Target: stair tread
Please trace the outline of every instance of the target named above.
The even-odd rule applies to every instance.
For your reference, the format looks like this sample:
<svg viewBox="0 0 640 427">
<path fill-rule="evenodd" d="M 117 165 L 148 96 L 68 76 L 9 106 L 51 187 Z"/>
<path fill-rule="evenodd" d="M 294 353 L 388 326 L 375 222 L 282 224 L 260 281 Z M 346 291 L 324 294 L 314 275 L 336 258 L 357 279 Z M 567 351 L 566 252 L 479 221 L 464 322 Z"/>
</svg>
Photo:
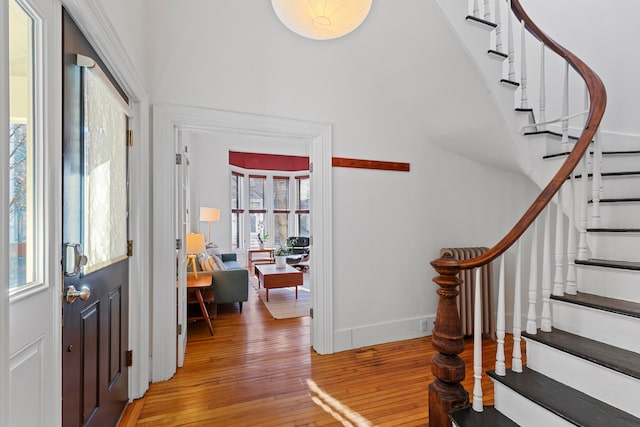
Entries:
<svg viewBox="0 0 640 427">
<path fill-rule="evenodd" d="M 603 156 L 616 155 L 629 155 L 640 154 L 640 150 L 618 150 L 614 151 L 603 151 L 602 154 Z M 548 159 L 567 156 L 571 153 L 568 151 L 558 153 L 550 154 L 543 156 L 543 159 Z M 591 150 L 588 154 L 592 155 L 595 153 Z"/>
<path fill-rule="evenodd" d="M 546 332 L 538 331 L 536 335 L 522 333 L 523 337 L 536 341 L 570 354 L 632 377 L 640 380 L 640 354 L 587 338 L 556 329 L 551 332 Z"/>
<path fill-rule="evenodd" d="M 562 134 L 554 131 L 544 130 L 539 130 L 541 131 L 537 131 L 525 132 L 524 135 L 526 136 L 531 135 L 535 135 L 546 134 L 560 138 L 562 137 Z M 568 135 L 568 139 L 570 140 L 577 141 L 578 137 L 572 135 Z"/>
<path fill-rule="evenodd" d="M 640 198 L 607 198 L 605 199 L 600 199 L 600 203 L 621 203 L 636 202 L 640 202 Z M 589 199 L 588 203 L 593 203 L 593 199 Z"/>
<path fill-rule="evenodd" d="M 462 427 L 508 427 L 519 426 L 517 424 L 491 406 L 484 406 L 483 412 L 475 412 L 470 405 L 462 409 L 454 410 L 448 415 L 455 425 Z"/>
<path fill-rule="evenodd" d="M 551 295 L 551 299 L 562 301 L 597 309 L 610 312 L 633 317 L 640 318 L 640 303 L 606 297 L 587 293 L 579 292 L 575 295 L 566 294 L 562 296 Z"/>
<path fill-rule="evenodd" d="M 470 22 L 481 24 L 489 29 L 493 29 L 497 27 L 497 24 L 493 22 L 485 20 L 486 19 L 479 18 L 472 15 L 467 15 L 465 19 Z"/>
<path fill-rule="evenodd" d="M 640 171 L 618 171 L 614 172 L 602 172 L 601 175 L 603 177 L 624 176 L 633 176 L 640 175 Z M 582 178 L 582 174 L 577 174 L 574 178 L 578 179 Z M 588 176 L 590 179 L 593 175 L 594 174 L 590 173 L 589 172 Z"/>
<path fill-rule="evenodd" d="M 589 232 L 603 232 L 624 233 L 638 233 L 640 232 L 640 228 L 605 228 L 602 227 L 598 228 L 587 228 L 586 231 Z"/>
<path fill-rule="evenodd" d="M 591 426 L 598 426 L 613 425 L 620 427 L 640 425 L 640 419 L 554 380 L 528 368 L 524 367 L 522 373 L 515 373 L 509 370 L 505 376 L 499 376 L 493 371 L 488 372 L 489 376 L 558 416 L 576 425 Z"/>
<path fill-rule="evenodd" d="M 640 270 L 640 262 L 628 261 L 613 260 L 599 259 L 589 259 L 585 260 L 576 260 L 574 264 L 592 266 L 596 266 L 620 269 L 633 270 Z"/>
</svg>

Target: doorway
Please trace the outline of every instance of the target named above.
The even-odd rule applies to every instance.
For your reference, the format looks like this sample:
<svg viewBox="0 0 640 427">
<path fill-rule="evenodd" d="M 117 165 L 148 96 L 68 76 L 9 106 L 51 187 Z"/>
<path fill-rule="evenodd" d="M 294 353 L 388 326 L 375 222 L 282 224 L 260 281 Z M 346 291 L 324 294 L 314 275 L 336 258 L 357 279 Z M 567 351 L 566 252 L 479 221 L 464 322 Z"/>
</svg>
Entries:
<svg viewBox="0 0 640 427">
<path fill-rule="evenodd" d="M 156 149 L 153 153 L 154 210 L 153 233 L 154 246 L 153 293 L 153 338 L 152 381 L 161 381 L 170 378 L 176 371 L 176 316 L 166 315 L 175 311 L 176 293 L 162 284 L 175 275 L 175 244 L 173 234 L 175 195 L 168 197 L 165 190 L 175 188 L 175 174 L 165 173 L 175 162 L 175 142 L 181 131 L 210 132 L 237 136 L 270 138 L 291 143 L 307 144 L 311 164 L 313 205 L 311 209 L 313 266 L 310 271 L 315 288 L 312 300 L 314 315 L 311 324 L 312 347 L 320 354 L 333 353 L 333 329 L 331 239 L 331 125 L 198 108 L 167 105 L 158 105 L 153 108 L 154 125 L 153 136 Z"/>
</svg>

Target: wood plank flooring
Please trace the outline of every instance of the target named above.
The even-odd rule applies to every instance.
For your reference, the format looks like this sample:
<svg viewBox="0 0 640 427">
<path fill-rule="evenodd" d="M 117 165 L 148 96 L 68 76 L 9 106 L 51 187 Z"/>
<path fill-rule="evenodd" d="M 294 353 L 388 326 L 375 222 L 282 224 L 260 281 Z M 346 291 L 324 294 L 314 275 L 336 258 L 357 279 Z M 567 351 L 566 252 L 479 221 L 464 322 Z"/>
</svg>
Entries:
<svg viewBox="0 0 640 427">
<path fill-rule="evenodd" d="M 434 380 L 429 367 L 434 352 L 430 337 L 380 345 L 329 355 L 318 355 L 310 347 L 310 321 L 308 317 L 294 319 L 274 320 L 259 300 L 254 290 L 250 289 L 250 298 L 240 314 L 236 305 L 220 306 L 214 324 L 215 335 L 211 337 L 202 320 L 188 325 L 188 342 L 185 364 L 171 380 L 152 384 L 144 397 L 129 404 L 118 426 L 333 426 L 338 425 L 375 426 L 428 426 L 428 385 Z M 468 341 L 463 358 L 467 364 L 465 388 L 472 394 L 472 342 Z M 495 342 L 486 339 L 484 346 L 485 369 L 494 369 Z M 485 375 L 483 381 L 485 404 L 493 404 L 492 381 Z M 507 361 L 511 353 L 508 349 Z"/>
</svg>

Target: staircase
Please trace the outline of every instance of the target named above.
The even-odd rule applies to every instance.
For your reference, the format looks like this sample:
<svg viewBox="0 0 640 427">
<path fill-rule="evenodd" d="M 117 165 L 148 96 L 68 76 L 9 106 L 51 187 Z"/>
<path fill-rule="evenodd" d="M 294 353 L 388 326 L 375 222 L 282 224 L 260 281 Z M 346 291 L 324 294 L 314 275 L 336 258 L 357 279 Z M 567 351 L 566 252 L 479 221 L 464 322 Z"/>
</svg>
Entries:
<svg viewBox="0 0 640 427">
<path fill-rule="evenodd" d="M 482 403 L 480 336 L 476 337 L 474 372 L 476 384 L 470 398 L 456 386 L 459 364 L 455 359 L 460 351 L 453 315 L 439 316 L 451 308 L 452 291 L 456 286 L 453 276 L 459 269 L 474 268 L 491 260 L 484 259 L 465 264 L 442 258 L 432 263 L 440 275 L 434 281 L 441 286 L 438 316 L 434 330 L 434 343 L 441 353 L 434 358 L 433 370 L 439 379 L 430 387 L 430 425 L 483 426 L 640 426 L 640 226 L 640 145 L 608 135 L 596 135 L 577 168 L 569 173 L 553 201 L 526 231 L 514 227 L 514 240 L 491 248 L 500 258 L 497 324 L 498 351 L 495 370 L 485 373 L 493 379 L 495 406 L 490 408 Z M 512 133 L 522 168 L 546 192 L 581 137 L 576 121 L 585 120 L 582 114 L 569 114 L 567 74 L 560 76 L 563 103 L 559 120 L 550 123 L 545 120 L 545 84 L 543 52 L 536 110 L 527 94 L 527 46 L 532 45 L 519 23 L 524 14 L 517 0 L 513 0 L 515 17 L 511 15 L 510 3 L 503 0 L 436 0 L 495 93 Z M 511 358 L 504 356 L 503 345 L 507 331 L 513 333 L 515 351 Z M 526 366 L 522 366 L 519 351 L 522 337 L 526 344 Z M 510 252 L 512 272 L 505 274 L 505 253 Z M 496 76 L 489 75 L 497 68 L 489 63 L 497 60 L 502 66 Z M 522 35 L 514 44 L 514 27 Z M 516 67 L 514 57 L 526 59 Z M 508 40 L 501 49 L 501 36 Z M 507 304 L 507 294 L 514 303 Z"/>
</svg>

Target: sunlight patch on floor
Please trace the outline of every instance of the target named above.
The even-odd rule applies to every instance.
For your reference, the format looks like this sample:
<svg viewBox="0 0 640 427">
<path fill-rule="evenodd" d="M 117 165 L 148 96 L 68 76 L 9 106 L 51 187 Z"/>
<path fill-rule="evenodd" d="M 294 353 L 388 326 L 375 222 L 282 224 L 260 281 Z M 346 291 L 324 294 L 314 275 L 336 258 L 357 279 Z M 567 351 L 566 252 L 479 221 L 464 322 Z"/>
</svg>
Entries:
<svg viewBox="0 0 640 427">
<path fill-rule="evenodd" d="M 373 424 L 359 414 L 348 407 L 342 404 L 336 399 L 332 397 L 321 389 L 313 380 L 307 379 L 307 385 L 310 391 L 311 400 L 334 418 L 345 426 L 356 426 L 360 427 L 373 426 Z"/>
</svg>

